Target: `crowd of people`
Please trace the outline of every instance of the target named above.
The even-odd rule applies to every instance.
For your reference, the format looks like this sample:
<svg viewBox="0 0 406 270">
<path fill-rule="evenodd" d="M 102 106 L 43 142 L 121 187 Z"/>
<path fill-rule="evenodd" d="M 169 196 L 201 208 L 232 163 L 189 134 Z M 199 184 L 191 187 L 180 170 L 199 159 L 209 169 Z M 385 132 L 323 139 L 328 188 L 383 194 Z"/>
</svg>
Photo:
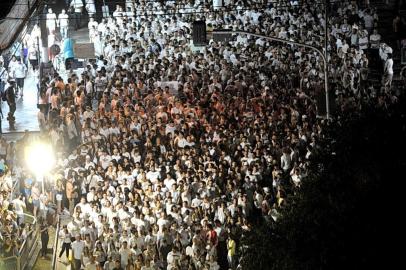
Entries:
<svg viewBox="0 0 406 270">
<path fill-rule="evenodd" d="M 27 212 L 27 205 L 24 196 L 17 191 L 14 183 L 18 182 L 21 176 L 21 171 L 10 169 L 15 165 L 15 161 L 17 157 L 15 144 L 14 142 L 8 143 L 4 138 L 0 138 L 0 258 L 6 258 L 12 256 L 18 255 L 23 242 L 32 236 L 34 228 L 31 223 L 26 223 L 24 212 Z"/>
<path fill-rule="evenodd" d="M 252 228 L 255 219 L 263 219 L 270 224 L 279 218 L 279 209 L 289 202 L 288 196 L 298 191 L 305 177 L 325 122 L 319 113 L 322 109 L 317 101 L 324 93 L 323 64 L 321 56 L 311 50 L 238 34 L 229 42 L 211 41 L 202 49 L 192 45 L 192 22 L 205 19 L 208 29 L 219 27 L 262 34 L 316 46 L 323 44 L 325 22 L 321 5 L 310 1 L 224 1 L 222 7 L 197 1 L 126 1 L 125 8 L 118 5 L 111 16 L 100 21 L 89 19 L 89 37 L 95 45 L 97 60 L 88 62 L 83 74 L 68 69 L 65 75 L 56 73 L 41 79 L 38 120 L 43 136 L 47 136 L 57 152 L 57 163 L 52 179 L 46 187 L 46 194 L 41 194 L 38 184 L 28 175 L 23 184 L 25 197 L 32 200 L 35 215 L 47 215 L 36 211 L 50 204 L 56 205 L 56 212 L 69 211 L 72 220 L 58 234 L 61 244 L 60 260 L 70 259 L 75 269 L 172 269 L 237 269 L 241 255 L 241 237 Z M 329 90 L 335 94 L 336 115 L 355 111 L 366 101 L 383 107 L 397 101 L 391 84 L 393 72 L 392 49 L 383 43 L 377 29 L 379 19 L 375 9 L 358 6 L 357 1 L 336 1 L 332 5 L 328 31 Z M 369 61 L 377 62 L 384 72 L 381 89 L 368 82 Z"/>
</svg>

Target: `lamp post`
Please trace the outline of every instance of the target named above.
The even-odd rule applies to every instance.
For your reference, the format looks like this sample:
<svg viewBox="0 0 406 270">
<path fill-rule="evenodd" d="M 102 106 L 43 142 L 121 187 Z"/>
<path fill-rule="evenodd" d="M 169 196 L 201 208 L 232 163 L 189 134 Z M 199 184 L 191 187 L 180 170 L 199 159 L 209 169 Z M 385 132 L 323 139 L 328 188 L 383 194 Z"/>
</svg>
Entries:
<svg viewBox="0 0 406 270">
<path fill-rule="evenodd" d="M 32 171 L 35 176 L 37 181 L 42 183 L 42 193 L 45 194 L 44 182 L 44 178 L 47 173 L 53 168 L 55 162 L 55 158 L 53 150 L 51 145 L 46 143 L 37 142 L 33 144 L 26 147 L 25 152 L 25 157 L 28 168 Z"/>
<path fill-rule="evenodd" d="M 325 53 L 325 54 L 318 48 L 314 46 L 306 44 L 278 38 L 274 37 L 271 37 L 259 34 L 236 30 L 237 31 L 229 30 L 215 30 L 211 32 L 214 34 L 241 34 L 250 35 L 255 37 L 264 38 L 268 40 L 274 41 L 282 43 L 289 44 L 293 45 L 310 49 L 316 51 L 321 57 L 323 61 L 324 66 L 323 71 L 324 69 L 324 84 L 325 88 L 326 110 L 326 118 L 329 119 L 330 117 L 329 90 L 328 92 L 328 77 L 327 70 L 328 72 L 327 66 L 328 62 L 327 61 L 327 49 Z"/>
</svg>

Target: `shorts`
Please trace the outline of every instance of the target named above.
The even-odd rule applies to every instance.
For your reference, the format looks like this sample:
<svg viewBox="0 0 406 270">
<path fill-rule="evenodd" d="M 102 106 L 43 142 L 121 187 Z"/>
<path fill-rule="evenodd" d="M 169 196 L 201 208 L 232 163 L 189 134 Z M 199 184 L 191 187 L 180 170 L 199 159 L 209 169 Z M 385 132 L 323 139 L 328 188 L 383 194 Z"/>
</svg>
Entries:
<svg viewBox="0 0 406 270">
<path fill-rule="evenodd" d="M 19 88 L 23 88 L 24 86 L 24 82 L 25 78 L 16 78 L 16 83 Z"/>
<path fill-rule="evenodd" d="M 40 205 L 40 200 L 39 199 L 37 200 L 33 200 L 32 202 L 34 207 L 39 207 Z"/>
</svg>

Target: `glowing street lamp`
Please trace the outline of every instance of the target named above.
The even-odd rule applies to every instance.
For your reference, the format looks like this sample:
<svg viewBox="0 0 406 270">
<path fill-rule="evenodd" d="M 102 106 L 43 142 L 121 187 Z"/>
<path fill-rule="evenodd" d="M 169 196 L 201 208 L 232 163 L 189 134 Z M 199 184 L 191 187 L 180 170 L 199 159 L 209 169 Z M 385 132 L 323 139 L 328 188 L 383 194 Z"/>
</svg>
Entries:
<svg viewBox="0 0 406 270">
<path fill-rule="evenodd" d="M 25 148 L 25 156 L 26 162 L 28 167 L 31 171 L 36 177 L 37 181 L 42 181 L 42 193 L 44 193 L 44 177 L 53 167 L 55 163 L 55 159 L 54 152 L 51 145 L 46 143 L 36 142 L 34 144 L 30 145 Z"/>
</svg>

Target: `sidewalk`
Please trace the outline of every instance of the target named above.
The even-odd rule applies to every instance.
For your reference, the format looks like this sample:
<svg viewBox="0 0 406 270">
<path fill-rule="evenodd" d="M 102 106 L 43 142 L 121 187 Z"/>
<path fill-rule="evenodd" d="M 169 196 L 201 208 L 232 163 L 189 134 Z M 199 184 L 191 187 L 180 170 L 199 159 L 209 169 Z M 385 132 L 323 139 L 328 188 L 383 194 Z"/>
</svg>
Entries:
<svg viewBox="0 0 406 270">
<path fill-rule="evenodd" d="M 1 101 L 2 110 L 4 118 L 2 120 L 2 129 L 3 133 L 16 132 L 24 132 L 25 130 L 34 131 L 39 131 L 39 128 L 37 118 L 38 109 L 37 108 L 37 88 L 32 71 L 29 71 L 24 83 L 24 95 L 22 99 L 20 96 L 16 99 L 16 109 L 15 116 L 16 120 L 15 125 L 16 130 L 9 130 L 9 124 L 6 118 L 9 111 L 9 108 L 6 102 Z"/>
<path fill-rule="evenodd" d="M 48 251 L 47 256 L 46 258 L 42 258 L 39 256 L 35 264 L 34 265 L 33 270 L 37 270 L 52 269 L 53 246 L 55 242 L 56 233 L 56 229 L 52 227 L 51 227 L 49 231 L 49 236 L 50 238 L 48 244 Z M 61 257 L 62 261 L 58 261 L 58 257 L 57 257 L 56 264 L 56 270 L 69 270 L 71 269 L 70 265 L 66 259 L 66 258 L 65 254 Z M 71 217 L 62 215 L 60 221 L 60 226 L 61 228 L 69 223 L 71 219 Z M 61 242 L 58 242 L 57 251 L 57 255 L 58 256 L 61 249 Z"/>
<path fill-rule="evenodd" d="M 51 264 L 53 248 L 52 246 L 54 242 L 55 238 L 55 229 L 54 227 L 50 227 L 49 232 L 49 239 L 47 251 L 47 257 L 45 258 L 40 257 L 40 253 L 38 256 L 38 258 L 34 266 L 33 270 L 40 270 L 47 269 L 51 269 Z"/>
</svg>

